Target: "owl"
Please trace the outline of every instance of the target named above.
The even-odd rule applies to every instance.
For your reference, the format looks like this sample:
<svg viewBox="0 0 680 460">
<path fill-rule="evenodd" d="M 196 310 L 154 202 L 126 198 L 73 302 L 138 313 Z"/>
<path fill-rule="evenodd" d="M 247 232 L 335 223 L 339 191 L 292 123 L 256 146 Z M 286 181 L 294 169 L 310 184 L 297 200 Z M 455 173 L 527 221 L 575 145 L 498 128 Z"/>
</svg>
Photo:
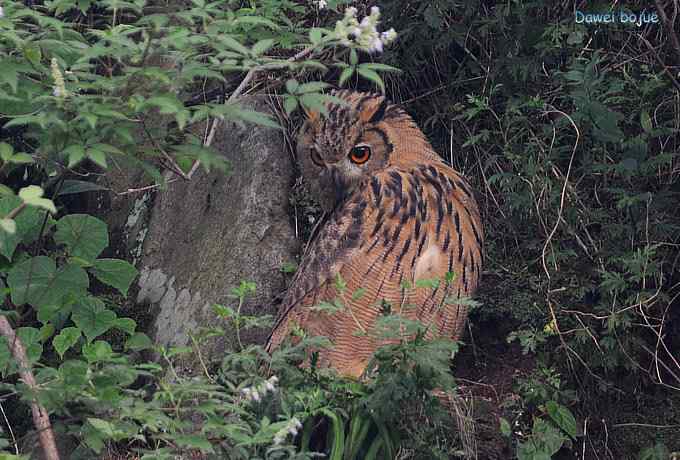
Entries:
<svg viewBox="0 0 680 460">
<path fill-rule="evenodd" d="M 480 277 L 483 259 L 483 233 L 478 207 L 469 184 L 459 173 L 444 163 L 407 113 L 380 95 L 340 90 L 331 94 L 345 103 L 328 103 L 324 117 L 315 112 L 308 113 L 298 137 L 297 154 L 307 180 L 313 183 L 328 217 L 309 245 L 290 287 L 286 293 L 266 348 L 271 353 L 294 331 L 302 330 L 309 336 L 325 336 L 331 341 L 331 347 L 318 350 L 317 365 L 334 368 L 343 376 L 358 378 L 364 373 L 374 351 L 387 341 L 375 333 L 375 322 L 388 311 L 409 319 L 420 321 L 426 328 L 426 338 L 441 337 L 459 339 L 468 313 L 465 302 L 455 303 L 456 299 L 473 295 Z M 341 306 L 333 311 L 317 307 L 328 302 Z"/>
</svg>

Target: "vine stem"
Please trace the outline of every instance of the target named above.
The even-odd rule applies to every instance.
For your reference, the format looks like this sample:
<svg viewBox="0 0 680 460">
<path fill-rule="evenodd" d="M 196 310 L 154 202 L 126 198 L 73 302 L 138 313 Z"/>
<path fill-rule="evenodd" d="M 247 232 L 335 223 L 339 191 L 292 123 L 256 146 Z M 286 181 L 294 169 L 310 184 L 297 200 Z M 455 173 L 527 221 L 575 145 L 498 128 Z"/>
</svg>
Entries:
<svg viewBox="0 0 680 460">
<path fill-rule="evenodd" d="M 38 391 L 38 387 L 29 362 L 24 345 L 19 338 L 4 315 L 0 315 L 0 334 L 6 338 L 12 355 L 19 365 L 19 375 L 32 392 Z M 34 425 L 38 433 L 41 446 L 47 460 L 58 460 L 60 459 L 48 414 L 45 408 L 40 404 L 35 396 L 32 397 L 31 408 Z"/>
</svg>

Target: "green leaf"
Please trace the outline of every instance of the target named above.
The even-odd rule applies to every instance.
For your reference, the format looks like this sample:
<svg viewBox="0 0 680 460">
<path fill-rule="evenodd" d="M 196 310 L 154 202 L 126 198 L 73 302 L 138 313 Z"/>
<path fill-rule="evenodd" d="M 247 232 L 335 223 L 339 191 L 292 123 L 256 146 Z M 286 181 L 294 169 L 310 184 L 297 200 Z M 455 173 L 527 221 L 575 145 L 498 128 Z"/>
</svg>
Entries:
<svg viewBox="0 0 680 460">
<path fill-rule="evenodd" d="M 101 300 L 90 296 L 80 298 L 77 304 L 73 307 L 72 320 L 86 336 L 89 342 L 107 331 L 116 324 L 116 314 L 106 308 Z"/>
<path fill-rule="evenodd" d="M 36 363 L 40 358 L 42 354 L 43 348 L 40 342 L 40 330 L 32 327 L 21 327 L 16 330 L 16 334 L 20 339 L 25 348 L 28 359 L 31 364 Z"/>
<path fill-rule="evenodd" d="M 54 334 L 55 330 L 54 324 L 50 322 L 46 322 L 40 329 L 40 339 L 41 343 L 43 343 L 47 341 Z"/>
<path fill-rule="evenodd" d="M 229 36 L 220 36 L 220 43 L 226 46 L 232 50 L 244 56 L 249 56 L 250 50 L 233 38 Z"/>
<path fill-rule="evenodd" d="M 246 121 L 265 126 L 272 128 L 281 129 L 278 123 L 270 116 L 264 113 L 240 108 L 229 112 L 234 118 L 238 118 Z"/>
<path fill-rule="evenodd" d="M 2 68 L 2 72 L 0 72 L 0 84 L 5 83 L 9 85 L 14 93 L 17 93 L 18 83 L 19 70 L 23 70 L 21 64 L 8 58 L 4 59 L 0 60 L 0 68 Z"/>
<path fill-rule="evenodd" d="M 275 39 L 264 39 L 260 40 L 254 44 L 251 51 L 253 56 L 258 56 L 268 51 L 273 45 L 275 43 Z"/>
<path fill-rule="evenodd" d="M 111 423 L 101 419 L 93 418 L 87 418 L 88 423 L 98 431 L 108 437 L 114 437 L 115 433 L 116 433 L 115 426 Z"/>
<path fill-rule="evenodd" d="M 0 279 L 0 304 L 1 306 L 4 302 L 6 297 L 9 292 L 9 291 L 6 287 L 5 283 L 1 277 Z M 9 313 L 6 311 L 2 311 L 3 315 Z"/>
<path fill-rule="evenodd" d="M 316 81 L 317 82 L 311 82 L 305 83 L 301 85 L 297 88 L 297 94 L 310 93 L 314 93 L 319 92 L 326 88 L 330 86 L 328 83 Z"/>
<path fill-rule="evenodd" d="M 26 58 L 33 66 L 37 67 L 40 65 L 40 61 L 42 57 L 41 48 L 36 43 L 32 43 L 28 42 L 24 47 L 23 51 Z"/>
<path fill-rule="evenodd" d="M 42 188 L 37 186 L 32 185 L 27 187 L 22 188 L 19 192 L 19 197 L 28 205 L 44 209 L 54 214 L 56 213 L 56 209 L 52 201 L 48 199 L 42 198 L 44 192 Z"/>
<path fill-rule="evenodd" d="M 128 350 L 138 351 L 151 348 L 153 347 L 153 344 L 149 337 L 145 334 L 140 332 L 135 332 L 132 336 L 128 338 L 125 344 L 125 349 Z"/>
<path fill-rule="evenodd" d="M 286 89 L 288 93 L 292 94 L 296 94 L 299 86 L 299 83 L 294 79 L 290 79 L 286 81 Z"/>
<path fill-rule="evenodd" d="M 500 430 L 503 435 L 507 437 L 511 437 L 512 431 L 509 423 L 505 418 L 501 417 L 500 418 Z"/>
<path fill-rule="evenodd" d="M 233 317 L 235 316 L 235 312 L 231 307 L 217 304 L 216 304 L 212 306 L 212 308 L 215 313 L 222 318 L 228 319 Z"/>
<path fill-rule="evenodd" d="M 62 360 L 66 351 L 76 344 L 78 340 L 81 336 L 81 330 L 76 327 L 67 327 L 62 330 L 53 340 L 53 346 L 59 355 Z"/>
<path fill-rule="evenodd" d="M 12 219 L 6 218 L 2 218 L 0 221 L 0 230 L 6 233 L 10 236 L 14 236 L 16 233 L 16 222 Z M 5 240 L 5 236 L 0 232 L 0 239 Z M 4 244 L 0 243 L 0 248 L 4 246 Z"/>
<path fill-rule="evenodd" d="M 378 63 L 362 63 L 358 68 L 368 69 L 377 71 L 392 72 L 396 72 L 400 74 L 401 70 L 395 67 L 384 64 Z"/>
<path fill-rule="evenodd" d="M 117 318 L 115 322 L 114 327 L 123 331 L 131 335 L 134 334 L 136 327 L 136 322 L 130 318 Z"/>
<path fill-rule="evenodd" d="M 355 301 L 361 299 L 364 295 L 366 291 L 366 289 L 364 288 L 359 288 L 353 292 L 351 297 L 353 301 Z"/>
<path fill-rule="evenodd" d="M 310 42 L 314 45 L 318 44 L 321 42 L 322 38 L 322 30 L 324 29 L 316 28 L 311 28 L 309 32 L 309 36 Z"/>
<path fill-rule="evenodd" d="M 55 243 L 66 245 L 68 251 L 70 255 L 81 258 L 88 261 L 93 262 L 100 253 L 108 246 L 109 242 L 107 227 L 104 222 L 92 216 L 84 214 L 70 214 L 57 221 L 57 229 L 54 236 Z"/>
<path fill-rule="evenodd" d="M 0 144 L 0 159 L 4 162 L 8 162 L 12 157 L 14 152 L 13 148 L 10 144 L 3 142 L 1 143 Z"/>
<path fill-rule="evenodd" d="M 577 426 L 575 418 L 569 409 L 552 400 L 546 403 L 546 410 L 551 419 L 566 433 L 573 439 L 576 439 L 577 430 Z"/>
<path fill-rule="evenodd" d="M 352 66 L 356 66 L 358 63 L 358 55 L 355 49 L 351 49 L 350 51 L 350 55 L 349 59 L 350 63 Z"/>
<path fill-rule="evenodd" d="M 94 363 L 100 361 L 104 361 L 110 359 L 113 355 L 113 351 L 111 346 L 107 341 L 98 340 L 94 342 L 83 346 L 82 351 L 83 355 L 89 363 Z"/>
<path fill-rule="evenodd" d="M 107 167 L 106 153 L 102 150 L 92 147 L 87 150 L 87 157 L 99 166 L 106 169 Z"/>
<path fill-rule="evenodd" d="M 233 22 L 237 24 L 241 24 L 262 25 L 268 27 L 275 30 L 279 29 L 278 25 L 270 20 L 263 17 L 257 16 L 240 16 Z"/>
<path fill-rule="evenodd" d="M 385 89 L 383 82 L 379 74 L 373 70 L 366 68 L 363 66 L 359 66 L 357 69 L 357 73 L 367 79 L 371 81 L 377 85 L 384 94 Z"/>
<path fill-rule="evenodd" d="M 137 269 L 125 260 L 102 258 L 104 259 L 96 259 L 90 271 L 97 279 L 106 284 L 115 288 L 126 297 L 130 285 L 138 273 Z"/>
<path fill-rule="evenodd" d="M 72 168 L 82 161 L 85 157 L 85 149 L 83 145 L 79 144 L 75 144 L 67 147 L 63 152 L 68 158 L 68 168 Z"/>
<path fill-rule="evenodd" d="M 186 448 L 200 449 L 203 453 L 214 453 L 211 443 L 203 436 L 195 435 L 176 435 L 173 439 L 177 444 L 179 446 Z"/>
<path fill-rule="evenodd" d="M 354 74 L 355 68 L 356 67 L 346 67 L 341 73 L 339 79 L 338 86 L 342 87 L 347 80 Z"/>
<path fill-rule="evenodd" d="M 10 160 L 11 163 L 16 164 L 29 164 L 34 163 L 34 158 L 29 155 L 25 153 L 21 152 L 19 152 L 14 155 Z"/>
<path fill-rule="evenodd" d="M 81 193 L 93 191 L 109 191 L 110 189 L 97 184 L 93 182 L 84 181 L 78 180 L 64 180 L 63 184 L 61 188 L 58 193 L 59 196 L 64 195 Z"/>
<path fill-rule="evenodd" d="M 13 359 L 8 345 L 7 340 L 4 336 L 0 336 L 0 375 L 6 376 L 9 366 L 13 363 L 12 359 Z"/>
<path fill-rule="evenodd" d="M 90 284 L 87 274 L 82 268 L 69 264 L 65 265 L 58 270 L 53 259 L 45 256 L 37 256 L 17 264 L 10 270 L 7 281 L 11 290 L 12 302 L 17 306 L 26 303 L 30 304 L 39 309 L 47 307 L 60 305 L 64 297 L 69 294 L 76 296 L 82 296 Z M 42 318 L 43 321 L 49 321 L 50 318 Z"/>
<path fill-rule="evenodd" d="M 648 133 L 652 131 L 653 127 L 651 119 L 649 114 L 647 110 L 643 110 L 640 115 L 641 121 L 641 125 L 644 131 Z"/>
<path fill-rule="evenodd" d="M 290 115 L 298 106 L 298 102 L 297 98 L 289 96 L 288 96 L 284 98 L 284 103 L 283 103 L 286 114 Z"/>
<path fill-rule="evenodd" d="M 342 455 L 345 449 L 345 437 L 344 426 L 339 416 L 334 412 L 326 408 L 318 410 L 331 420 L 331 425 L 333 436 L 333 442 L 331 447 L 331 451 L 329 456 L 329 460 L 342 460 Z"/>
<path fill-rule="evenodd" d="M 174 96 L 156 96 L 149 99 L 145 102 L 144 107 L 149 106 L 154 106 L 158 108 L 161 114 L 174 114 L 180 111 L 184 108 L 182 103 Z"/>
<path fill-rule="evenodd" d="M 300 101 L 301 105 L 309 110 L 315 111 L 327 115 L 328 111 L 325 102 L 329 99 L 326 95 L 315 93 L 307 93 L 300 96 Z"/>
</svg>

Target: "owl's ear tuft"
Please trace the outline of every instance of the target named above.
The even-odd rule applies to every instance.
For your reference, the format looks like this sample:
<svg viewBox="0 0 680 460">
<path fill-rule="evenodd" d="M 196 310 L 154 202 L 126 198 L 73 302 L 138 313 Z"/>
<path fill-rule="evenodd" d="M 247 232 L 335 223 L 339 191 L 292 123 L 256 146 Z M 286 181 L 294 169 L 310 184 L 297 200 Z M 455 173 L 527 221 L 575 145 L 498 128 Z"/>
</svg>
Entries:
<svg viewBox="0 0 680 460">
<path fill-rule="evenodd" d="M 365 123 L 376 123 L 382 120 L 385 114 L 385 111 L 388 105 L 388 100 L 384 97 L 376 97 L 363 105 L 359 114 L 360 120 Z"/>
</svg>

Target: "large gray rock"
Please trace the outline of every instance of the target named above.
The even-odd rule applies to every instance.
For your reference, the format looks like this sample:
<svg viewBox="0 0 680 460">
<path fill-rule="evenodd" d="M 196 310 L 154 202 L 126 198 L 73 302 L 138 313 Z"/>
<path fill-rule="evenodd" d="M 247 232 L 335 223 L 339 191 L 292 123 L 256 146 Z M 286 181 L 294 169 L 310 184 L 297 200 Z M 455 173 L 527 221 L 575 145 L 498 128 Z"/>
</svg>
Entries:
<svg viewBox="0 0 680 460">
<path fill-rule="evenodd" d="M 201 350 L 205 359 L 218 358 L 235 345 L 235 336 L 225 323 L 220 324 L 211 307 L 215 303 L 236 306 L 229 293 L 243 280 L 256 282 L 257 292 L 243 305 L 242 314 L 250 315 L 276 314 L 277 307 L 275 301 L 285 288 L 284 273 L 280 270 L 284 264 L 293 262 L 297 244 L 288 211 L 288 198 L 293 179 L 293 167 L 280 131 L 268 128 L 223 122 L 213 142 L 213 148 L 225 156 L 231 165 L 229 173 L 197 171 L 189 181 L 177 180 L 168 185 L 167 190 L 116 198 L 107 206 L 113 212 L 107 217 L 111 230 L 125 234 L 118 242 L 140 271 L 136 299 L 137 309 L 148 308 L 151 316 L 149 326 L 144 329 L 158 344 L 166 346 L 183 346 L 192 344 L 188 334 L 196 334 L 200 327 L 222 326 L 228 332 L 226 337 L 214 339 Z M 258 330 L 241 334 L 242 341 L 251 343 L 264 341 L 269 330 Z M 247 108 L 265 112 L 269 110 L 263 98 L 248 98 L 241 103 Z M 198 363 L 185 361 L 181 365 L 195 369 Z"/>
</svg>

